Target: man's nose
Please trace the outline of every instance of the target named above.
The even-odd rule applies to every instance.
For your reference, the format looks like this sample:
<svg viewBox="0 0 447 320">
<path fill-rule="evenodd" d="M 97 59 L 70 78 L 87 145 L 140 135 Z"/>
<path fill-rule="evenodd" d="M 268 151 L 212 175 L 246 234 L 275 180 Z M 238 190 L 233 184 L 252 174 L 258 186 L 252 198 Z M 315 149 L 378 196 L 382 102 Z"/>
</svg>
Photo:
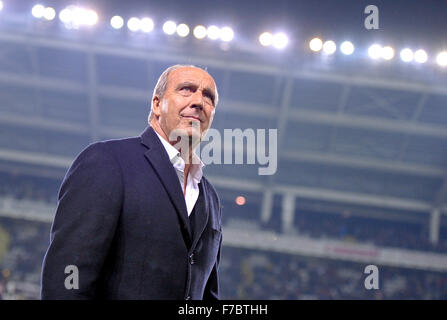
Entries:
<svg viewBox="0 0 447 320">
<path fill-rule="evenodd" d="M 198 90 L 193 94 L 192 98 L 192 102 L 191 107 L 195 108 L 199 108 L 200 111 L 203 110 L 204 105 L 204 101 L 202 93 L 200 90 Z"/>
</svg>

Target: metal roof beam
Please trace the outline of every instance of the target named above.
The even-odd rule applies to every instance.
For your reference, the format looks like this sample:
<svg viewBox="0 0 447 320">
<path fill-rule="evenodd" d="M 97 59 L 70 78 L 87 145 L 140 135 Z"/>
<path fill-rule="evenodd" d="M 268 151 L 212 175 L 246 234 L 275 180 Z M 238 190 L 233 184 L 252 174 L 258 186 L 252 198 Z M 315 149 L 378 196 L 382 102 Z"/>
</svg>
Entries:
<svg viewBox="0 0 447 320">
<path fill-rule="evenodd" d="M 437 125 L 415 123 L 411 121 L 402 121 L 352 115 L 313 111 L 309 111 L 295 107 L 289 109 L 288 115 L 290 119 L 296 122 L 313 123 L 325 125 L 336 125 L 344 127 L 375 130 L 379 131 L 405 133 L 415 135 L 420 135 L 433 136 L 443 138 L 447 138 L 447 128 Z M 8 73 L 0 72 L 0 82 L 12 83 L 20 85 L 79 93 L 89 94 L 89 90 L 86 86 L 70 81 L 40 77 L 38 78 Z M 274 108 L 267 106 L 263 106 L 256 104 L 230 100 L 221 101 L 225 106 L 221 107 L 223 110 L 238 114 L 255 115 L 262 118 L 276 117 L 277 113 Z M 146 90 L 105 86 L 98 86 L 97 90 L 97 94 L 115 98 L 127 98 L 140 100 L 149 103 L 150 95 Z"/>
</svg>

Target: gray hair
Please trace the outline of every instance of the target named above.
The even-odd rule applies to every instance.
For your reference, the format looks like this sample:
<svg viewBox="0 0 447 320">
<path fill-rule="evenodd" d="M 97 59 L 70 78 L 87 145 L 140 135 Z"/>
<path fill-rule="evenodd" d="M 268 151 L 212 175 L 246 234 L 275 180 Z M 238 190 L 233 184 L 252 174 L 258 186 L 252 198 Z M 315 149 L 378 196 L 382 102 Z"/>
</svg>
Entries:
<svg viewBox="0 0 447 320">
<path fill-rule="evenodd" d="M 151 101 L 151 110 L 148 119 L 149 124 L 150 122 L 154 116 L 154 114 L 152 110 L 153 108 L 153 99 L 156 95 L 160 98 L 162 98 L 163 97 L 166 91 L 167 87 L 169 74 L 175 70 L 179 69 L 180 68 L 187 68 L 185 67 L 201 69 L 206 72 L 207 72 L 207 70 L 197 66 L 193 65 L 186 65 L 178 64 L 169 67 L 163 71 L 163 72 L 160 76 L 154 89 Z M 218 100 L 218 95 L 217 88 L 216 86 L 215 99 L 215 106 L 217 106 Z"/>
</svg>

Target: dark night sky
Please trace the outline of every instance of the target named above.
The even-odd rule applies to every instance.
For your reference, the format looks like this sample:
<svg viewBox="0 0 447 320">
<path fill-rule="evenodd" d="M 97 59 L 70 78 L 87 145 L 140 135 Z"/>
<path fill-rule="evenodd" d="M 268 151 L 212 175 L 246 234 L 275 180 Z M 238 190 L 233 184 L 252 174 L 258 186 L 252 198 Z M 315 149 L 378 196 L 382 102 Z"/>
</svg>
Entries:
<svg viewBox="0 0 447 320">
<path fill-rule="evenodd" d="M 284 30 L 298 37 L 306 38 L 318 34 L 326 38 L 331 37 L 335 39 L 347 37 L 357 41 L 364 40 L 370 42 L 377 39 L 390 40 L 390 44 L 427 45 L 440 47 L 447 46 L 447 0 L 309 0 L 305 1 L 293 0 L 238 0 L 125 0 L 103 0 L 89 1 L 75 0 L 71 1 L 61 0 L 44 0 L 40 3 L 54 6 L 59 10 L 67 4 L 85 4 L 108 16 L 115 14 L 126 16 L 136 15 L 138 16 L 147 15 L 153 18 L 156 23 L 161 23 L 168 18 L 192 24 L 210 24 L 231 25 L 238 34 L 242 33 L 247 37 L 255 37 L 267 29 L 276 30 Z M 366 16 L 363 12 L 365 7 L 370 4 L 378 6 L 380 14 L 380 30 L 366 30 L 362 24 Z M 10 0 L 3 1 L 15 6 L 30 7 L 38 1 L 23 0 L 19 2 Z"/>
</svg>

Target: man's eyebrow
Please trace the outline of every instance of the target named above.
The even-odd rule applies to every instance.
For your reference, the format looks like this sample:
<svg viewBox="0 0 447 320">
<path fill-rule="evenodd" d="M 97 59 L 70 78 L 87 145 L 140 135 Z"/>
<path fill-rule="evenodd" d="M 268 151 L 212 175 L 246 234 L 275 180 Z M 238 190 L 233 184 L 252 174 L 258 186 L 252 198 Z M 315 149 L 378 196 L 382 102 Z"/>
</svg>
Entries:
<svg viewBox="0 0 447 320">
<path fill-rule="evenodd" d="M 198 85 L 195 83 L 188 81 L 184 81 L 186 82 L 182 82 L 177 85 L 176 89 L 179 90 L 184 87 L 189 87 L 198 88 Z M 214 90 L 209 87 L 203 89 L 204 94 L 209 95 L 214 103 L 215 101 L 215 95 Z"/>
<path fill-rule="evenodd" d="M 186 86 L 187 87 L 192 87 L 197 88 L 198 86 L 198 85 L 192 82 L 186 81 L 184 82 L 182 82 L 178 84 L 176 88 L 179 89 L 180 89 Z"/>
</svg>

